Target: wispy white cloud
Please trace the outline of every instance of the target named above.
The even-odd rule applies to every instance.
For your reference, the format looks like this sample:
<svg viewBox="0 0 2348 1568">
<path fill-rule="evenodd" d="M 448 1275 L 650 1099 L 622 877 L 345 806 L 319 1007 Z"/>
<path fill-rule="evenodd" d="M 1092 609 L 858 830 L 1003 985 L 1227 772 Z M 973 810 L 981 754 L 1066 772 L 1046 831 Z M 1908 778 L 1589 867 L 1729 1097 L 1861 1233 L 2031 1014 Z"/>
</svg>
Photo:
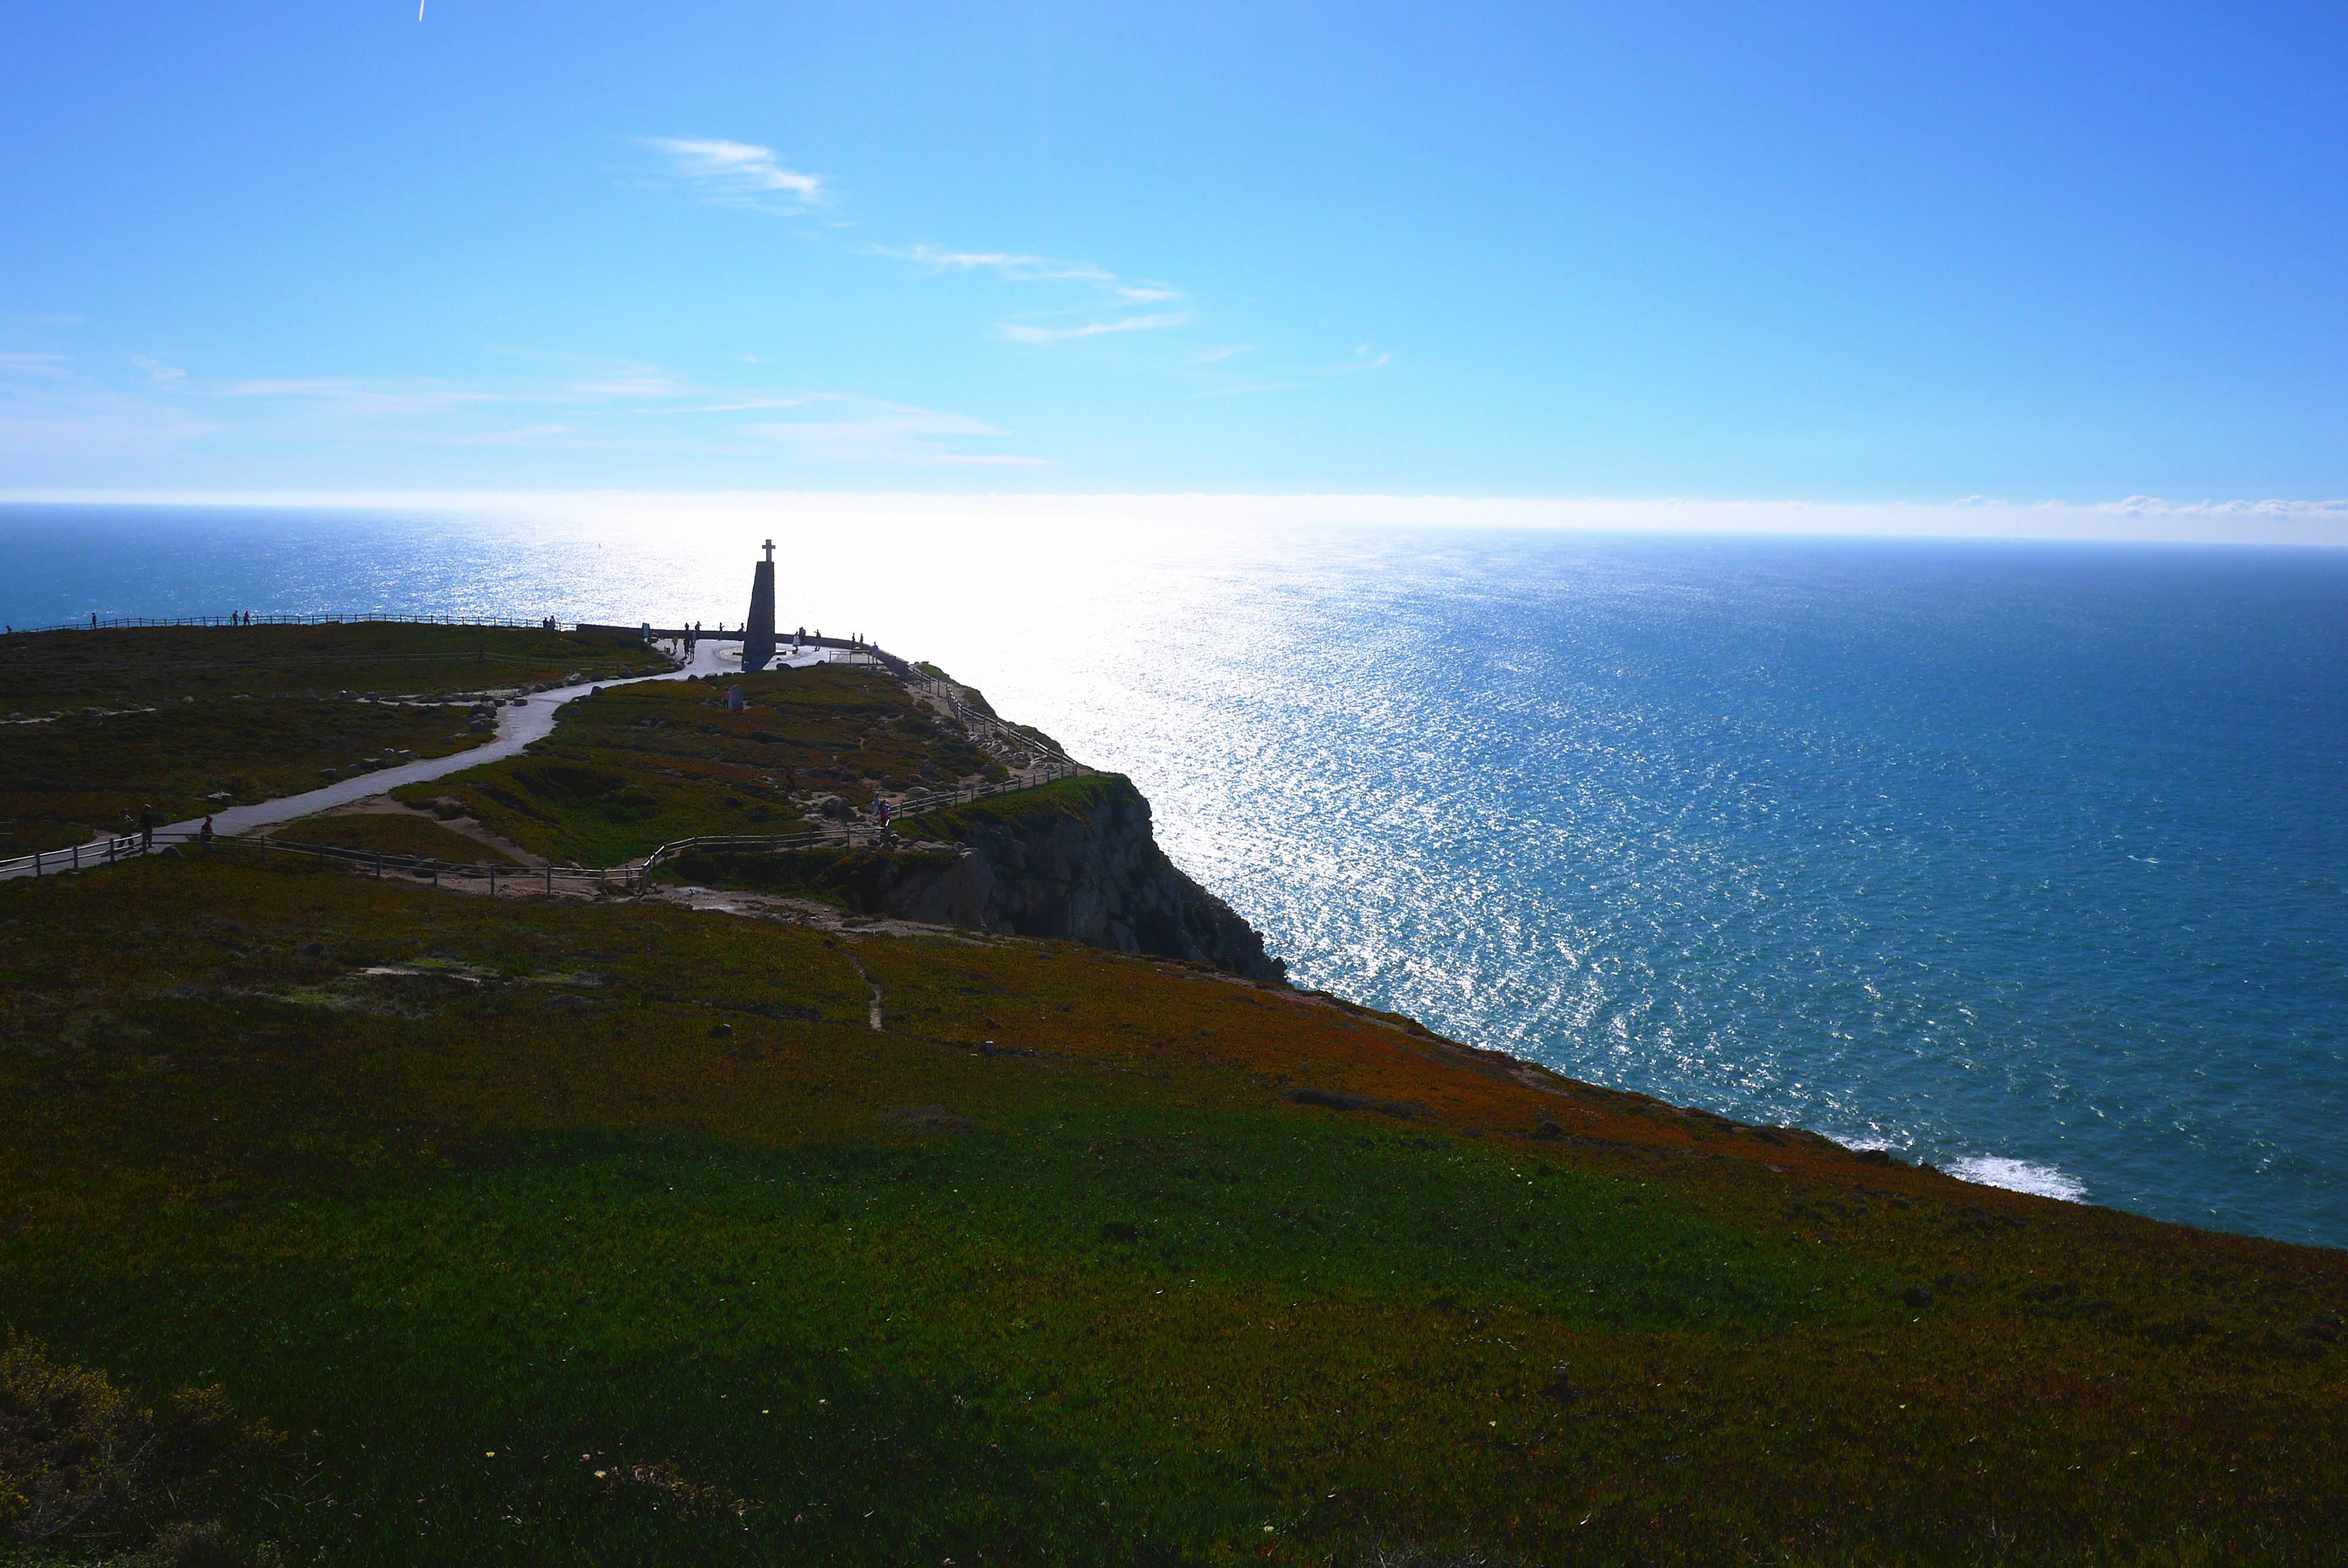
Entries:
<svg viewBox="0 0 2348 1568">
<path fill-rule="evenodd" d="M 626 368 L 605 375 L 572 383 L 566 390 L 571 396 L 590 399 L 614 400 L 667 400 L 688 395 L 692 389 L 665 372 L 650 366 Z"/>
<path fill-rule="evenodd" d="M 537 366 L 539 374 L 547 378 L 525 395 L 507 399 L 510 401 L 573 402 L 623 401 L 653 402 L 707 394 L 664 365 L 635 359 L 537 349 L 499 348 L 497 354 Z"/>
<path fill-rule="evenodd" d="M 1161 330 L 1183 325 L 1194 319 L 1194 313 L 1186 311 L 1157 313 L 1087 323 L 1068 327 L 1051 327 L 1015 323 L 1003 324 L 998 330 L 1007 341 L 1027 343 L 1046 343 L 1132 332 Z"/>
<path fill-rule="evenodd" d="M 169 388 L 185 380 L 187 373 L 182 369 L 170 365 L 147 355 L 134 354 L 129 356 L 130 362 L 148 375 L 152 383 L 159 387 Z"/>
<path fill-rule="evenodd" d="M 941 468 L 1008 468 L 1043 466 L 1048 459 L 1004 449 L 1009 432 L 981 418 L 846 392 L 699 384 L 655 364 L 541 351 L 511 351 L 534 364 L 524 373 L 479 384 L 306 374 L 250 377 L 202 384 L 205 418 L 183 406 L 191 378 L 178 367 L 139 354 L 113 356 L 112 386 L 94 380 L 62 354 L 13 351 L 0 354 L 0 474 L 66 476 L 77 462 L 102 466 L 111 456 L 156 455 L 223 427 L 273 439 L 405 444 L 418 449 L 626 449 L 737 457 L 763 445 L 815 463 Z"/>
<path fill-rule="evenodd" d="M 361 380 L 285 378 L 240 380 L 221 387 L 220 395 L 232 398 L 306 401 L 325 404 L 358 413 L 376 415 L 431 413 L 470 405 L 511 401 L 506 395 L 441 385 L 369 382 Z"/>
<path fill-rule="evenodd" d="M 1204 364 L 1223 363 L 1240 354 L 1252 351 L 1253 344 L 1239 344 L 1220 346 L 1205 351 L 1194 356 L 1191 363 Z"/>
<path fill-rule="evenodd" d="M 1152 280 L 1128 282 L 1097 263 L 1017 252 L 989 251 L 957 251 L 924 244 L 906 247 L 867 246 L 868 253 L 914 263 L 932 273 L 986 272 L 1010 282 L 1070 282 L 1094 286 L 1118 299 L 1133 303 L 1159 303 L 1186 298 L 1184 291 Z"/>
<path fill-rule="evenodd" d="M 686 405 L 670 411 L 680 414 L 720 414 L 765 411 L 805 406 L 812 404 L 845 400 L 832 395 L 811 394 L 786 395 L 736 395 L 724 401 Z"/>
<path fill-rule="evenodd" d="M 22 476 L 82 462 L 113 463 L 121 459 L 159 456 L 213 432 L 219 426 L 185 410 L 159 402 L 150 395 L 103 386 L 70 373 L 61 356 L 33 354 L 0 354 L 0 471 Z"/>
<path fill-rule="evenodd" d="M 358 390 L 362 384 L 347 381 L 322 379 L 270 378 L 240 380 L 227 384 L 220 389 L 221 395 L 234 397 L 285 397 L 303 398 L 343 396 Z"/>
<path fill-rule="evenodd" d="M 520 447 L 564 446 L 573 445 L 572 427 L 559 424 L 539 424 L 504 430 L 468 434 L 443 438 L 448 445 L 479 446 Z"/>
<path fill-rule="evenodd" d="M 1004 437 L 1010 433 L 973 416 L 906 405 L 879 405 L 870 412 L 842 418 L 772 422 L 747 426 L 753 436 L 785 446 L 802 457 L 829 463 L 930 466 L 1022 466 L 1041 465 L 1047 460 L 1016 454 L 964 452 L 941 444 L 944 441 Z"/>
<path fill-rule="evenodd" d="M 1365 344 L 1356 346 L 1352 359 L 1337 364 L 1318 367 L 1305 372 L 1310 374 L 1323 376 L 1349 375 L 1378 370 L 1391 363 L 1393 357 L 1390 352 L 1373 349 L 1371 345 Z"/>
<path fill-rule="evenodd" d="M 112 385 L 79 369 L 69 355 L 46 352 L 0 352 L 0 472 L 21 477 L 44 472 L 65 473 L 86 462 L 110 467 L 126 461 L 164 456 L 219 428 L 211 422 L 155 397 L 151 391 Z"/>
<path fill-rule="evenodd" d="M 1333 364 L 1286 367 L 1261 366 L 1253 379 L 1242 382 L 1220 382 L 1201 387 L 1199 395 L 1213 397 L 1250 395 L 1323 386 L 1334 380 L 1375 372 L 1393 363 L 1392 352 L 1359 344 L 1350 358 Z M 1242 349 L 1214 350 L 1193 361 L 1202 364 L 1220 364 Z"/>
<path fill-rule="evenodd" d="M 1117 284 L 1116 275 L 1094 263 L 1004 251 L 956 251 L 923 244 L 906 247 L 868 246 L 868 253 L 916 263 L 936 273 L 984 271 L 1011 281 L 1078 282 L 1107 286 Z"/>
<path fill-rule="evenodd" d="M 826 199 L 823 177 L 784 168 L 770 148 L 719 138 L 644 138 L 639 144 L 665 155 L 675 173 L 722 204 L 775 210 L 778 203 L 796 208 L 820 205 Z"/>
</svg>

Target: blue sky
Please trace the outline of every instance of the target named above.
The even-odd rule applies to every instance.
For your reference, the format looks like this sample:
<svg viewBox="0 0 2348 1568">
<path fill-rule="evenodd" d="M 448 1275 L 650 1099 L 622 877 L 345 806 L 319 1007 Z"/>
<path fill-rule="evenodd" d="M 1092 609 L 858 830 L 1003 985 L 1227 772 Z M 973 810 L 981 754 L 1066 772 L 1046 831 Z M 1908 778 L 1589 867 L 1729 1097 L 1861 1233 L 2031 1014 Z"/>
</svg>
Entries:
<svg viewBox="0 0 2348 1568">
<path fill-rule="evenodd" d="M 2348 495 L 2348 18 L 2337 5 L 2080 6 L 846 5 L 577 0 L 286 3 L 74 5 L 7 0 L 0 28 L 0 492 L 565 490 L 1351 494 L 1893 502 L 2333 499 Z"/>
</svg>

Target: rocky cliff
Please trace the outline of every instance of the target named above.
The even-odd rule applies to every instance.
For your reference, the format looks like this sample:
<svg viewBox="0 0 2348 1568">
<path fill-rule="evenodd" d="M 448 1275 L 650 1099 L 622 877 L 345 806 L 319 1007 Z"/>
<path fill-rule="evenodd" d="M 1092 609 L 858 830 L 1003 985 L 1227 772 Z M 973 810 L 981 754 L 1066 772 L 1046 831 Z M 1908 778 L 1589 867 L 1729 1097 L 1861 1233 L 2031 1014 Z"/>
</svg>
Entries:
<svg viewBox="0 0 2348 1568">
<path fill-rule="evenodd" d="M 898 825 L 906 840 L 941 846 L 901 851 L 846 850 L 778 856 L 698 857 L 679 869 L 695 879 L 817 893 L 840 899 L 860 913 L 1054 938 L 1200 962 L 1251 979 L 1282 979 L 1285 966 L 1266 953 L 1262 937 L 1233 910 L 1176 867 L 1155 841 L 1148 802 L 1121 775 L 1092 774 L 922 815 Z"/>
<path fill-rule="evenodd" d="M 963 923 L 1032 936 L 1068 938 L 1117 950 L 1148 953 L 1201 962 L 1252 979 L 1279 979 L 1285 966 L 1267 955 L 1262 937 L 1228 906 L 1176 867 L 1155 841 L 1148 801 L 1122 775 L 1097 774 L 927 815 L 904 825 L 914 837 L 959 843 L 972 852 L 925 887 L 910 878 L 889 912 L 913 919 L 954 918 L 943 907 L 951 900 Z"/>
</svg>

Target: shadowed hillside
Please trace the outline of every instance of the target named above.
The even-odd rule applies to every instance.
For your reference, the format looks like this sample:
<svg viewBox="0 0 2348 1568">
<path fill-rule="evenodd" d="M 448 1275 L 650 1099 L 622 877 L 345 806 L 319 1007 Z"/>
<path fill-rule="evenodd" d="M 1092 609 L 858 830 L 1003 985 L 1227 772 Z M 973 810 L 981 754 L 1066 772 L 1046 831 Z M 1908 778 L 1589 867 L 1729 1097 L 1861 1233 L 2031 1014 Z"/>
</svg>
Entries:
<svg viewBox="0 0 2348 1568">
<path fill-rule="evenodd" d="M 1968 1184 L 1876 1154 L 1586 1085 L 1278 980 L 1253 931 L 1163 860 L 1129 782 L 1095 774 L 936 809 L 853 845 L 709 855 L 676 869 L 739 892 L 598 898 L 473 896 L 220 845 L 0 890 L 0 1563 L 2325 1563 L 2348 1530 L 2348 1255 L 2202 1232 Z M 881 674 L 805 671 L 766 679 L 744 714 L 697 682 L 629 687 L 582 701 L 532 753 L 425 787 L 539 851 L 627 845 L 760 809 L 798 822 L 928 775 L 983 779 L 988 760 Z M 297 824 L 295 840 L 471 844 L 427 814 Z"/>
<path fill-rule="evenodd" d="M 1324 999 L 1162 962 L 1026 939 L 829 934 L 658 907 L 484 900 L 216 858 L 0 888 L 0 1320 L 152 1400 L 201 1380 L 291 1445 L 244 1461 L 207 1516 L 302 1560 L 416 1561 L 1362 1561 L 1401 1545 L 1507 1561 L 2323 1561 L 2341 1528 L 2348 1258 L 1981 1189 L 1827 1143 L 1582 1086 Z"/>
</svg>

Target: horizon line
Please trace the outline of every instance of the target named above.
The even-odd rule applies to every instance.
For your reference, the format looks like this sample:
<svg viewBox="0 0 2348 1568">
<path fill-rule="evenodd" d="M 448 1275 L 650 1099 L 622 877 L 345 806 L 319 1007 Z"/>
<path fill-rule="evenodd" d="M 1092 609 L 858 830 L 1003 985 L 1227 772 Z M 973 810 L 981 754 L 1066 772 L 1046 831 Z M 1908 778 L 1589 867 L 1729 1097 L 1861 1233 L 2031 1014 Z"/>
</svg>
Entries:
<svg viewBox="0 0 2348 1568">
<path fill-rule="evenodd" d="M 2348 498 L 2176 501 L 2140 494 L 2106 501 L 2007 500 L 1972 496 L 1947 501 L 1822 501 L 1786 498 L 1628 497 L 1447 495 L 1434 492 L 1235 491 L 966 493 L 742 489 L 598 488 L 559 490 L 0 489 L 0 506 L 172 507 L 493 512 L 522 517 L 551 512 L 580 522 L 617 513 L 724 515 L 746 512 L 1060 522 L 1121 521 L 1184 525 L 1272 524 L 1491 528 L 1516 531 L 1835 537 L 2348 548 Z"/>
</svg>

